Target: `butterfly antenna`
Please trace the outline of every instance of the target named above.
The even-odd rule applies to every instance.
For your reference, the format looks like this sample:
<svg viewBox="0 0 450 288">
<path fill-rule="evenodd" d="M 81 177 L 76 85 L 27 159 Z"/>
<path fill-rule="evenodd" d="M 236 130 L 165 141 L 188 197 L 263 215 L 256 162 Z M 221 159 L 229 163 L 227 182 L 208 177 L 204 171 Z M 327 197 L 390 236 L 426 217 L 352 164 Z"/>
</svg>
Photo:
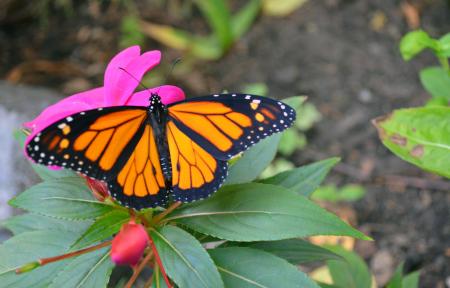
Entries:
<svg viewBox="0 0 450 288">
<path fill-rule="evenodd" d="M 145 90 L 149 90 L 150 89 L 143 84 L 143 83 L 130 73 L 124 68 L 122 67 L 120 67 L 118 68 L 126 73 L 132 78 L 138 82 L 139 86 L 143 87 Z"/>
<path fill-rule="evenodd" d="M 173 61 L 171 66 L 169 70 L 165 76 L 165 81 L 163 82 L 167 82 L 167 80 L 172 73 L 176 65 L 182 60 L 181 57 L 179 57 L 177 58 Z M 160 89 L 162 88 L 160 87 L 157 92 L 158 95 Z"/>
</svg>

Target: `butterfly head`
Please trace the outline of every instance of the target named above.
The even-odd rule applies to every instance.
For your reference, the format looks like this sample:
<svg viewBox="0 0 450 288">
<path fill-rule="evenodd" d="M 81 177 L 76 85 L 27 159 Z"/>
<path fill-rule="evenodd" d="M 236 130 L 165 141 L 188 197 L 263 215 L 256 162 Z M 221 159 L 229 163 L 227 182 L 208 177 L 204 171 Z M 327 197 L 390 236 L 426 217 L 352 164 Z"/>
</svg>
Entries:
<svg viewBox="0 0 450 288">
<path fill-rule="evenodd" d="M 166 109 L 164 104 L 162 102 L 160 96 L 156 93 L 151 93 L 150 97 L 149 98 L 149 107 L 148 107 L 150 112 L 158 110 L 164 110 Z"/>
</svg>

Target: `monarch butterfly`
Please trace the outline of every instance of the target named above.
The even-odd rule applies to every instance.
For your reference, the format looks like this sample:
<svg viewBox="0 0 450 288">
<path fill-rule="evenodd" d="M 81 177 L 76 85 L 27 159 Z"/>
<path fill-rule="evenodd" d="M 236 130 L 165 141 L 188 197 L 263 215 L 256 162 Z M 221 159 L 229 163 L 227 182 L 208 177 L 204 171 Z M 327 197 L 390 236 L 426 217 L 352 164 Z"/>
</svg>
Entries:
<svg viewBox="0 0 450 288">
<path fill-rule="evenodd" d="M 71 169 L 92 178 L 106 182 L 111 196 L 123 205 L 137 210 L 159 206 L 164 206 L 170 201 L 189 202 L 205 198 L 216 191 L 223 183 L 228 171 L 227 160 L 266 137 L 289 127 L 295 119 L 295 110 L 282 102 L 259 96 L 243 94 L 218 94 L 189 99 L 165 106 L 158 95 L 154 93 L 149 97 L 149 107 L 135 106 L 118 106 L 101 108 L 80 112 L 64 118 L 47 127 L 30 140 L 26 148 L 28 154 L 37 164 L 54 165 Z"/>
</svg>

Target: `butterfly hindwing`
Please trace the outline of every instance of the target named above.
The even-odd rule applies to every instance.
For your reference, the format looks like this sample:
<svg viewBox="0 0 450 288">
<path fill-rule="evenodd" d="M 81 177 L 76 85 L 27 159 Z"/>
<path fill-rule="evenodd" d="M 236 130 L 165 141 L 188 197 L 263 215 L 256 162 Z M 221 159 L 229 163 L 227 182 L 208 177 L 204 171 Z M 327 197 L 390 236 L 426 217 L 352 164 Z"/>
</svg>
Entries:
<svg viewBox="0 0 450 288">
<path fill-rule="evenodd" d="M 68 168 L 99 180 L 106 180 L 115 176 L 125 163 L 143 132 L 147 115 L 145 107 L 119 106 L 84 111 L 68 116 L 54 123 L 43 130 L 30 140 L 26 148 L 28 154 L 37 164 L 52 165 Z"/>
<path fill-rule="evenodd" d="M 177 201 L 188 202 L 205 198 L 216 191 L 223 183 L 227 174 L 227 161 L 215 159 L 211 154 L 206 151 L 181 131 L 177 127 L 171 120 L 167 125 L 167 136 L 172 165 L 172 177 L 173 199 Z"/>
<path fill-rule="evenodd" d="M 217 94 L 208 96 L 190 99 L 168 106 L 170 118 L 180 130 L 201 147 L 210 153 L 215 159 L 227 160 L 268 136 L 288 128 L 295 120 L 295 110 L 289 106 L 279 101 L 264 97 L 244 94 Z"/>
<path fill-rule="evenodd" d="M 155 139 L 153 128 L 147 123 L 140 139 L 126 163 L 114 179 L 108 181 L 108 187 L 113 198 L 119 201 L 122 205 L 139 210 L 145 208 L 160 206 L 164 206 L 168 200 L 170 188 L 166 185 L 160 162 L 160 158 Z"/>
</svg>

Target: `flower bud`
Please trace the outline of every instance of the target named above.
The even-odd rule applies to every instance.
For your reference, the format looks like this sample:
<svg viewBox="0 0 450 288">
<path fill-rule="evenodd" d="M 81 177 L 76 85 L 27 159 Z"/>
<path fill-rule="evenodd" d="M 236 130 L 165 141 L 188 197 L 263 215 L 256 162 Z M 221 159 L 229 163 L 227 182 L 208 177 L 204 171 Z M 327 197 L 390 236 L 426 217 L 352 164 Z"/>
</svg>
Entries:
<svg viewBox="0 0 450 288">
<path fill-rule="evenodd" d="M 132 220 L 128 223 L 123 225 L 120 232 L 115 236 L 112 242 L 111 258 L 114 263 L 118 265 L 128 265 L 135 266 L 141 258 L 145 250 L 149 243 L 149 238 L 148 234 L 143 225 L 137 224 Z"/>
<path fill-rule="evenodd" d="M 83 176 L 86 180 L 88 186 L 92 192 L 93 196 L 98 200 L 101 202 L 105 202 L 105 198 L 109 197 L 108 189 L 106 184 L 104 182 L 97 180 L 91 178 L 86 176 Z"/>
</svg>

